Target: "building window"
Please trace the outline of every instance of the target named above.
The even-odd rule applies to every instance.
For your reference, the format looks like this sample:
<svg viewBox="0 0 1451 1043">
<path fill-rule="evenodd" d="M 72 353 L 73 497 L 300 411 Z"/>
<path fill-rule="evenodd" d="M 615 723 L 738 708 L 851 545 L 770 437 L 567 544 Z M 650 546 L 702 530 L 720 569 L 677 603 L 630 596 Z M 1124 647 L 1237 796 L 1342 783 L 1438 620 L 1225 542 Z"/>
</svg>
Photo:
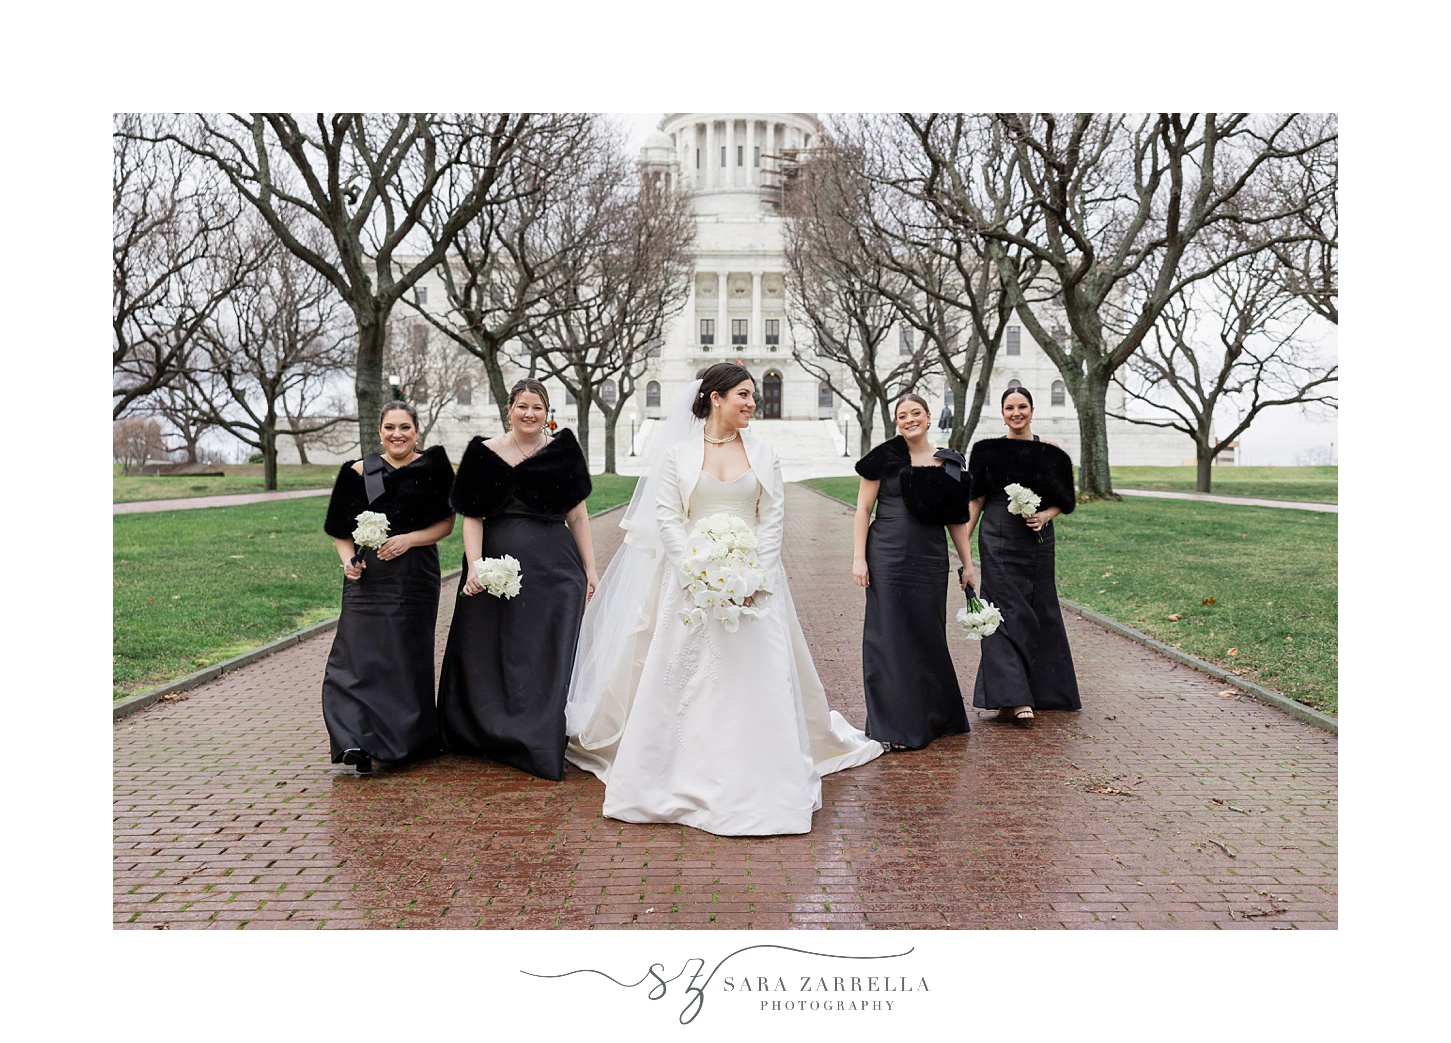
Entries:
<svg viewBox="0 0 1451 1043">
<path fill-rule="evenodd" d="M 828 344 L 824 337 L 818 335 L 815 354 L 819 357 L 831 357 L 832 353 Z"/>
<path fill-rule="evenodd" d="M 1008 326 L 1006 332 L 1006 354 L 1010 356 L 1017 356 L 1021 354 L 1021 346 L 1020 327 L 1014 326 Z"/>
<path fill-rule="evenodd" d="M 659 357 L 662 349 L 662 339 L 657 337 L 648 344 L 646 352 L 646 358 L 652 358 Z"/>
<path fill-rule="evenodd" d="M 571 389 L 566 384 L 565 391 L 565 405 L 577 405 L 577 400 Z"/>
<path fill-rule="evenodd" d="M 428 304 L 428 291 L 426 287 L 419 286 L 415 288 L 416 298 L 417 304 L 421 306 Z"/>
<path fill-rule="evenodd" d="M 831 386 L 825 382 L 820 382 L 818 389 L 818 404 L 819 408 L 831 408 L 834 404 L 834 398 Z"/>
<path fill-rule="evenodd" d="M 410 347 L 415 350 L 422 350 L 426 349 L 428 338 L 428 329 L 424 324 L 411 324 L 408 329 Z"/>
<path fill-rule="evenodd" d="M 600 398 L 607 405 L 612 406 L 617 402 L 618 396 L 616 385 L 613 379 L 606 379 L 600 386 Z"/>
<path fill-rule="evenodd" d="M 1020 381 L 1016 379 L 1010 379 L 1007 385 L 1007 390 L 1021 389 L 1022 385 Z"/>
<path fill-rule="evenodd" d="M 760 146 L 754 146 L 754 158 L 753 165 L 759 169 L 760 164 Z"/>
<path fill-rule="evenodd" d="M 700 320 L 700 345 L 705 346 L 714 344 L 715 328 L 715 319 L 704 318 Z"/>
<path fill-rule="evenodd" d="M 737 145 L 737 166 L 744 166 L 744 145 Z"/>
<path fill-rule="evenodd" d="M 646 391 L 646 399 L 645 404 L 647 408 L 658 408 L 661 404 L 661 384 L 657 381 L 651 381 L 647 384 Z"/>
<path fill-rule="evenodd" d="M 414 385 L 412 389 L 412 401 L 414 405 L 422 405 L 428 402 L 429 390 L 425 379 L 420 378 Z"/>
<path fill-rule="evenodd" d="M 900 328 L 899 354 L 902 356 L 910 356 L 913 351 L 914 332 L 911 326 L 904 323 Z"/>
<path fill-rule="evenodd" d="M 1057 345 L 1062 346 L 1066 338 L 1066 331 L 1061 325 L 1055 323 L 1050 334 L 1051 338 Z"/>
<path fill-rule="evenodd" d="M 1050 404 L 1054 406 L 1064 406 L 1066 403 L 1066 388 L 1064 382 L 1060 380 L 1056 380 L 1051 384 L 1050 395 Z"/>
<path fill-rule="evenodd" d="M 764 321 L 765 333 L 764 339 L 767 346 L 778 346 L 780 342 L 780 319 L 768 319 Z"/>
<path fill-rule="evenodd" d="M 472 393 L 473 387 L 471 378 L 466 376 L 459 379 L 456 388 L 455 395 L 455 399 L 458 404 L 462 406 L 468 406 L 472 404 Z"/>
<path fill-rule="evenodd" d="M 720 167 L 727 167 L 727 146 L 722 145 L 720 148 Z"/>
<path fill-rule="evenodd" d="M 743 345 L 747 344 L 748 338 L 749 319 L 731 319 L 731 345 Z"/>
<path fill-rule="evenodd" d="M 698 170 L 701 166 L 701 151 L 697 148 L 695 151 L 695 166 Z"/>
</svg>

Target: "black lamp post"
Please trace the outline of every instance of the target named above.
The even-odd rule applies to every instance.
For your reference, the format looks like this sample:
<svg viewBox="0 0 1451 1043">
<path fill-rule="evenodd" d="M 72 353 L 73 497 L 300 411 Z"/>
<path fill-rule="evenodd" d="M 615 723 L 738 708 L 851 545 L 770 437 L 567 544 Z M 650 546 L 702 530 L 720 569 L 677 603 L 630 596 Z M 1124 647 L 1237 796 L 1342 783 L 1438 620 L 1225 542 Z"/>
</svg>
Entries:
<svg viewBox="0 0 1451 1043">
<path fill-rule="evenodd" d="M 631 446 L 629 456 L 633 457 L 636 456 L 635 445 L 635 437 L 637 414 L 635 411 L 630 414 L 631 428 Z"/>
<path fill-rule="evenodd" d="M 849 453 L 848 449 L 849 443 L 849 417 L 844 417 L 843 422 L 843 437 L 844 441 L 843 448 L 843 457 L 849 457 Z"/>
</svg>

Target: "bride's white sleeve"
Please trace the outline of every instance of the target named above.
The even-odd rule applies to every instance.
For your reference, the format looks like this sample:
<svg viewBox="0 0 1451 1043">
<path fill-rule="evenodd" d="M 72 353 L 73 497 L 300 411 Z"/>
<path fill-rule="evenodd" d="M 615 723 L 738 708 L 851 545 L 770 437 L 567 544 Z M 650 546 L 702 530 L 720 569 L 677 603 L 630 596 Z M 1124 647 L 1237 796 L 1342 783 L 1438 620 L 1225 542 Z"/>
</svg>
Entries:
<svg viewBox="0 0 1451 1043">
<path fill-rule="evenodd" d="M 773 449 L 768 448 L 772 470 L 769 488 L 758 503 L 757 547 L 763 570 L 767 578 L 762 589 L 769 593 L 780 589 L 779 582 L 782 544 L 784 535 L 784 484 L 779 459 Z"/>
<path fill-rule="evenodd" d="M 667 558 L 674 569 L 679 570 L 688 536 L 686 526 L 686 510 L 678 477 L 677 452 L 672 449 L 666 452 L 661 465 L 656 502 L 656 518 L 659 532 Z"/>
</svg>

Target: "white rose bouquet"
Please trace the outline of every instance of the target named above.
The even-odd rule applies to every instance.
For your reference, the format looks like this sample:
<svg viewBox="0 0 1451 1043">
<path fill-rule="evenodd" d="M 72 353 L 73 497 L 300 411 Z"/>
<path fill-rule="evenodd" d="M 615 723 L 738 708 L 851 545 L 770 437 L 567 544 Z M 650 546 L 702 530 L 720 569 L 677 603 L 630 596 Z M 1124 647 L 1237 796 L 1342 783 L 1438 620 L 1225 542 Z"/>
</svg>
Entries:
<svg viewBox="0 0 1451 1043">
<path fill-rule="evenodd" d="M 688 626 L 703 626 L 708 619 L 715 618 L 729 632 L 737 632 L 741 618 L 756 618 L 761 612 L 746 601 L 762 591 L 766 578 L 757 554 L 757 540 L 755 534 L 743 520 L 732 515 L 721 513 L 701 518 L 690 533 L 681 565 L 681 571 L 687 578 L 688 608 L 680 613 L 681 622 Z"/>
<path fill-rule="evenodd" d="M 485 592 L 504 599 L 511 599 L 521 591 L 521 574 L 519 562 L 511 554 L 493 558 L 481 558 L 472 563 L 479 582 L 484 588 Z"/>
<path fill-rule="evenodd" d="M 1014 483 L 1006 485 L 1004 490 L 1008 497 L 1007 510 L 1011 513 L 1026 518 L 1034 514 L 1038 509 L 1041 503 L 1041 497 L 1030 488 Z M 1037 532 L 1037 542 L 1042 543 L 1042 533 Z"/>
<path fill-rule="evenodd" d="M 380 548 L 389 536 L 389 521 L 385 514 L 372 511 L 362 511 L 355 519 L 357 525 L 352 534 L 353 541 L 358 548 Z M 351 560 L 354 565 L 359 563 L 363 557 L 361 550 Z"/>
</svg>

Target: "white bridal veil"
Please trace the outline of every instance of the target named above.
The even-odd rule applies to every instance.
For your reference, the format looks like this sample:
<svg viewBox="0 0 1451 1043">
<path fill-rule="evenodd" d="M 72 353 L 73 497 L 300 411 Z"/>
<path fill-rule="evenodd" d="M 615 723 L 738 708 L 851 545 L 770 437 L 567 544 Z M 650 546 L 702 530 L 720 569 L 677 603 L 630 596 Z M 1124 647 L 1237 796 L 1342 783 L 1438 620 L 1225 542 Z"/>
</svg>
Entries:
<svg viewBox="0 0 1451 1043">
<path fill-rule="evenodd" d="M 566 703 L 566 731 L 572 742 L 587 749 L 609 745 L 619 737 L 628 714 L 629 692 L 615 690 L 626 686 L 635 671 L 619 661 L 621 656 L 634 656 L 638 638 L 653 625 L 659 571 L 664 561 L 664 549 L 655 515 L 661 465 L 669 448 L 690 435 L 692 428 L 702 423 L 691 412 L 702 381 L 694 380 L 671 405 L 619 526 L 625 531 L 624 541 L 605 571 L 594 597 L 586 605 Z"/>
</svg>

